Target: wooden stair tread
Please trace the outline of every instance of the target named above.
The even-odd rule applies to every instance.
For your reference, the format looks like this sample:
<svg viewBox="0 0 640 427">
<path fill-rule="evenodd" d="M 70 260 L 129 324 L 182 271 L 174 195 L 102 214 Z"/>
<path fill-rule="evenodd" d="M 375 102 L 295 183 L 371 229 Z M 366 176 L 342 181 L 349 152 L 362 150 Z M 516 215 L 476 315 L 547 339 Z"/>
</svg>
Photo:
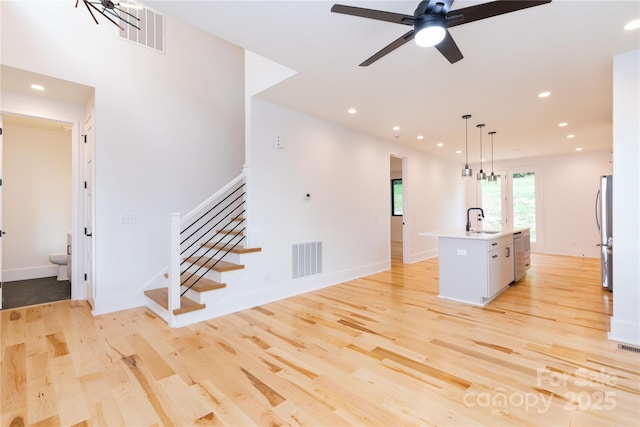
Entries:
<svg viewBox="0 0 640 427">
<path fill-rule="evenodd" d="M 186 280 L 191 274 L 190 272 L 183 272 L 181 275 L 181 280 L 185 279 L 181 286 L 188 287 L 198 279 L 198 277 L 201 277 L 193 287 L 191 287 L 191 290 L 201 293 L 202 292 L 225 288 L 227 283 L 222 283 L 197 275 L 197 274 Z M 168 278 L 168 273 L 165 273 L 163 277 Z"/>
<path fill-rule="evenodd" d="M 223 229 L 215 231 L 219 234 L 235 235 L 239 235 L 243 236 L 244 235 L 243 230 L 226 229 Z"/>
<path fill-rule="evenodd" d="M 168 309 L 168 288 L 160 288 L 158 289 L 147 290 L 143 293 L 150 299 L 158 304 L 166 310 Z M 173 310 L 173 314 L 177 315 L 202 309 L 206 308 L 205 304 L 201 304 L 194 301 L 186 297 L 182 296 L 180 299 L 180 308 Z"/>
<path fill-rule="evenodd" d="M 245 265 L 232 263 L 223 260 L 219 260 L 212 258 L 204 257 L 200 259 L 197 257 L 189 257 L 186 261 L 192 264 L 205 267 L 206 268 L 213 266 L 211 269 L 214 271 L 221 272 L 243 269 Z"/>
<path fill-rule="evenodd" d="M 203 277 L 196 275 L 194 275 L 188 279 L 180 285 L 187 288 L 193 286 L 189 289 L 199 293 L 213 290 L 225 288 L 227 284 L 222 283 Z M 188 277 L 192 273 L 186 272 L 181 275 L 181 277 Z"/>
<path fill-rule="evenodd" d="M 209 243 L 205 243 L 201 245 L 203 247 L 217 249 L 215 250 L 221 249 L 224 251 L 230 250 L 228 251 L 232 253 L 241 254 L 247 253 L 260 252 L 262 248 L 247 248 L 241 245 L 236 245 L 233 249 L 229 250 L 229 248 L 233 245 L 228 245 L 226 246 L 222 243 L 215 244 Z"/>
</svg>

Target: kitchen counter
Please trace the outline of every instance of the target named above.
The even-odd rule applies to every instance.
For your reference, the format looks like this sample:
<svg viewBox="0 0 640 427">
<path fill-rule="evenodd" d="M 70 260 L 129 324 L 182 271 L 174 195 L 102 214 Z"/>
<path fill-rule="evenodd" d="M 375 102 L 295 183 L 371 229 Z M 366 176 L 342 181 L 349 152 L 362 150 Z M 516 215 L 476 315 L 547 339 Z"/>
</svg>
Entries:
<svg viewBox="0 0 640 427">
<path fill-rule="evenodd" d="M 442 230 L 417 233 L 419 236 L 436 237 L 458 238 L 482 240 L 487 240 L 508 235 L 512 236 L 514 233 L 524 231 L 529 229 L 526 228 L 522 229 L 510 229 L 496 230 L 474 231 L 466 231 L 462 229 Z"/>
<path fill-rule="evenodd" d="M 439 238 L 439 296 L 450 299 L 476 305 L 484 305 L 506 290 L 515 277 L 514 248 L 514 233 L 524 232 L 529 229 L 507 229 L 483 232 L 459 230 L 443 230 L 418 233 L 422 236 Z"/>
</svg>

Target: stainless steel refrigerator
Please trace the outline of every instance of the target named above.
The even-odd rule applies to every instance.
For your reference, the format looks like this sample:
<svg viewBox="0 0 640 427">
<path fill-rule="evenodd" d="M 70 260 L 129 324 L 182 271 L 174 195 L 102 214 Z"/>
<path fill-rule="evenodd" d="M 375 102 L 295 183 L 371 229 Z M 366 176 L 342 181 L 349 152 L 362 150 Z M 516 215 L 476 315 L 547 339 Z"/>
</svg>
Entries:
<svg viewBox="0 0 640 427">
<path fill-rule="evenodd" d="M 600 187 L 596 196 L 596 223 L 600 232 L 600 241 L 597 246 L 601 248 L 601 270 L 602 286 L 610 291 L 613 291 L 613 256 L 612 211 L 612 183 L 613 179 L 612 175 L 601 176 Z"/>
</svg>

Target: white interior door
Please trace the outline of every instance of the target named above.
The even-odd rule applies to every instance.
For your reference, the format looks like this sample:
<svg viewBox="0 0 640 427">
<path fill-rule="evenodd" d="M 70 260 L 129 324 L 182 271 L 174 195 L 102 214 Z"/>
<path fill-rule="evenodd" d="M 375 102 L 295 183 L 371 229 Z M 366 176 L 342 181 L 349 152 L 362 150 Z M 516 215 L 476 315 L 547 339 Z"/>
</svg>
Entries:
<svg viewBox="0 0 640 427">
<path fill-rule="evenodd" d="M 85 121 L 85 132 L 83 146 L 84 177 L 85 181 L 83 194 L 84 202 L 84 269 L 83 279 L 85 284 L 85 294 L 88 301 L 93 308 L 95 304 L 94 267 L 94 250 L 93 227 L 93 183 L 94 179 L 93 148 L 93 137 L 92 114 L 89 114 Z"/>
</svg>

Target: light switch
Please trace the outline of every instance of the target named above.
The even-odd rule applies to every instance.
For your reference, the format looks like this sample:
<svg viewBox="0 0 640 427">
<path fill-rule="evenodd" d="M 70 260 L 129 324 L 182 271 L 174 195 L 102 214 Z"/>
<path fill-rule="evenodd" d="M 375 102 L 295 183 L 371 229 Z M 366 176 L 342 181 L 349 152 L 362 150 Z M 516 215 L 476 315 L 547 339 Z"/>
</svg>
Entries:
<svg viewBox="0 0 640 427">
<path fill-rule="evenodd" d="M 279 149 L 283 149 L 285 146 L 284 141 L 284 137 L 281 135 L 276 135 L 274 140 L 275 148 Z"/>
<path fill-rule="evenodd" d="M 132 224 L 136 223 L 136 214 L 134 213 L 122 213 L 120 216 L 120 223 L 123 224 Z"/>
</svg>

